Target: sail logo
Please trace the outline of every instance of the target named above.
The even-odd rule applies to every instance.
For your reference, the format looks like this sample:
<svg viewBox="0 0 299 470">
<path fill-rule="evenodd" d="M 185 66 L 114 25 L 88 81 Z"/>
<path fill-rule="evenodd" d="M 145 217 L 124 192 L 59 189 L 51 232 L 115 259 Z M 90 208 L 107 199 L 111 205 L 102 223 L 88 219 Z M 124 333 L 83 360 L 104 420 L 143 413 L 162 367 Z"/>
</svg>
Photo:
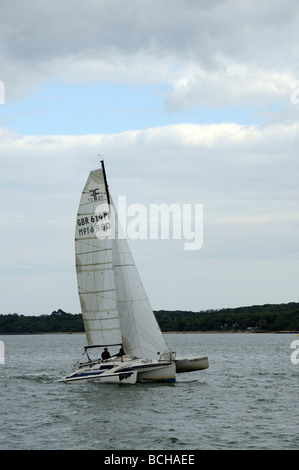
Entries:
<svg viewBox="0 0 299 470">
<path fill-rule="evenodd" d="M 294 340 L 293 342 L 292 340 L 291 347 L 292 349 L 296 349 L 291 353 L 291 363 L 295 365 L 299 364 L 299 340 Z"/>
<path fill-rule="evenodd" d="M 100 188 L 96 188 L 89 190 L 90 196 L 88 199 L 89 204 L 91 202 L 92 202 L 104 200 L 107 200 L 107 198 L 106 194 L 101 194 L 100 192 Z"/>
<path fill-rule="evenodd" d="M 0 365 L 3 364 L 1 365 L 5 364 L 5 349 L 4 342 L 2 341 L 0 341 Z"/>
<path fill-rule="evenodd" d="M 1 79 L 0 81 L 0 104 L 5 104 L 5 88 L 4 83 Z"/>
<path fill-rule="evenodd" d="M 163 240 L 184 240 L 184 250 L 200 250 L 203 244 L 203 204 L 187 204 L 173 203 L 169 205 L 164 203 L 158 204 L 150 204 L 147 206 L 138 203 L 127 205 L 126 196 L 118 196 L 118 215 L 113 206 L 106 203 L 99 204 L 96 209 L 95 215 L 86 220 L 82 219 L 80 223 L 86 226 L 91 223 L 90 227 L 85 227 L 88 233 L 94 233 L 99 238 L 116 238 L 121 239 L 128 238 L 132 240 L 140 239 Z"/>
</svg>

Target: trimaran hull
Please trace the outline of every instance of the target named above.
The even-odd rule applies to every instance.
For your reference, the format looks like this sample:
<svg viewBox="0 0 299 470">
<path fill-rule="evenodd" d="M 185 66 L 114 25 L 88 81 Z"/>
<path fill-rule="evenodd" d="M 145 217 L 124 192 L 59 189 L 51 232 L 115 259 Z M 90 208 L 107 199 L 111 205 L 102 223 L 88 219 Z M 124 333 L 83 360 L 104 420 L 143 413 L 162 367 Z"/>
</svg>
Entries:
<svg viewBox="0 0 299 470">
<path fill-rule="evenodd" d="M 86 381 L 104 383 L 135 384 L 137 382 L 154 382 L 158 381 L 169 382 L 175 382 L 175 375 L 176 371 L 174 362 L 160 361 L 148 361 L 124 356 L 118 359 L 113 358 L 103 361 L 91 361 L 90 365 L 86 364 L 80 365 L 69 375 L 59 380 L 61 382 L 84 382 Z"/>
<path fill-rule="evenodd" d="M 61 382 L 83 382 L 87 381 L 102 383 L 134 384 L 137 382 L 176 382 L 176 373 L 182 373 L 203 370 L 209 367 L 208 357 L 194 357 L 178 359 L 170 362 L 164 361 L 148 361 L 124 356 L 117 359 L 113 358 L 103 361 L 96 361 L 80 365 L 69 375 L 59 380 Z"/>
<path fill-rule="evenodd" d="M 205 356 L 201 357 L 194 357 L 178 359 L 175 360 L 176 370 L 177 373 L 183 373 L 202 370 L 206 369 L 210 366 L 209 365 L 208 357 Z"/>
</svg>

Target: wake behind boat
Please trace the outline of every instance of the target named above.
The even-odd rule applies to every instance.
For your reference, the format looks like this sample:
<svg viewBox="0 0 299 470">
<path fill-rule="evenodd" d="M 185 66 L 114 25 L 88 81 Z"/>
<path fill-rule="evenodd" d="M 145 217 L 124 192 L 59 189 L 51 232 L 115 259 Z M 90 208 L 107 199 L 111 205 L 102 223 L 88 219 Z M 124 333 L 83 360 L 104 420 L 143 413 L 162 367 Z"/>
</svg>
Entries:
<svg viewBox="0 0 299 470">
<path fill-rule="evenodd" d="M 103 160 L 102 168 L 91 172 L 82 193 L 77 216 L 75 240 L 76 266 L 79 296 L 88 346 L 85 347 L 86 361 L 77 363 L 73 371 L 58 381 L 65 382 L 80 382 L 88 380 L 105 383 L 135 383 L 141 381 L 176 381 L 176 373 L 205 369 L 209 366 L 207 357 L 176 359 L 174 353 L 170 351 L 154 315 L 137 270 L 127 242 L 122 232 L 114 205 L 109 192 Z M 90 358 L 90 350 L 96 348 L 115 348 L 122 349 L 113 355 L 94 359 Z"/>
</svg>

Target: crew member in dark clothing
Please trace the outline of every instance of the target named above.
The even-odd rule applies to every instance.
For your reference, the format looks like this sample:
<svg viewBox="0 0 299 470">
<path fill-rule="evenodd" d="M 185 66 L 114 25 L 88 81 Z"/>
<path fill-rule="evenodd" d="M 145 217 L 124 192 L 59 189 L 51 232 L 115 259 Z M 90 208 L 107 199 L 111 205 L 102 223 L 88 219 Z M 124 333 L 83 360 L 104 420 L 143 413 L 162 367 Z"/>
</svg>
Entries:
<svg viewBox="0 0 299 470">
<path fill-rule="evenodd" d="M 111 356 L 109 352 L 107 347 L 105 348 L 104 349 L 104 350 L 101 356 L 103 361 L 104 360 L 105 360 L 110 358 Z"/>
<path fill-rule="evenodd" d="M 116 357 L 119 357 L 125 355 L 123 348 L 122 346 L 119 351 L 116 355 Z"/>
</svg>

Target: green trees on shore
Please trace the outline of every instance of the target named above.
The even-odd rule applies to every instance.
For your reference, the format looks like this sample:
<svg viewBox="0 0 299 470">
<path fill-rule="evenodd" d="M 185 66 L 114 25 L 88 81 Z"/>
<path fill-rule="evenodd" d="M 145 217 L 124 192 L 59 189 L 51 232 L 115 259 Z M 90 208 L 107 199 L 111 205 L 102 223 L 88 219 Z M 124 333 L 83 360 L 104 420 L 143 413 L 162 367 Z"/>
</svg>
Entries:
<svg viewBox="0 0 299 470">
<path fill-rule="evenodd" d="M 69 333 L 83 332 L 84 330 L 83 322 L 81 314 L 75 314 L 65 313 L 60 309 L 54 312 L 50 315 L 32 316 L 25 316 L 16 314 L 0 315 L 0 334 L 26 334 L 49 333 L 56 333 L 71 332 Z"/>
<path fill-rule="evenodd" d="M 174 311 L 166 311 L 162 310 L 155 312 L 156 317 L 162 331 L 164 332 L 175 331 L 179 332 L 194 331 L 251 331 L 258 332 L 281 331 L 299 331 L 299 303 L 292 302 L 285 304 L 270 304 L 255 306 L 202 311 L 198 312 Z M 49 315 L 33 316 L 27 316 L 16 314 L 0 314 L 0 334 L 21 334 L 56 333 L 71 333 L 84 332 L 84 326 L 81 314 L 76 314 L 66 313 L 60 309 L 53 312 Z"/>
<path fill-rule="evenodd" d="M 230 308 L 217 310 L 209 310 L 198 312 L 194 312 L 172 311 L 174 312 L 160 311 L 156 312 L 156 318 L 163 332 L 172 331 L 263 331 L 267 332 L 272 331 L 299 331 L 299 303 L 292 302 L 287 304 L 275 304 L 257 305 L 249 307 Z"/>
</svg>

